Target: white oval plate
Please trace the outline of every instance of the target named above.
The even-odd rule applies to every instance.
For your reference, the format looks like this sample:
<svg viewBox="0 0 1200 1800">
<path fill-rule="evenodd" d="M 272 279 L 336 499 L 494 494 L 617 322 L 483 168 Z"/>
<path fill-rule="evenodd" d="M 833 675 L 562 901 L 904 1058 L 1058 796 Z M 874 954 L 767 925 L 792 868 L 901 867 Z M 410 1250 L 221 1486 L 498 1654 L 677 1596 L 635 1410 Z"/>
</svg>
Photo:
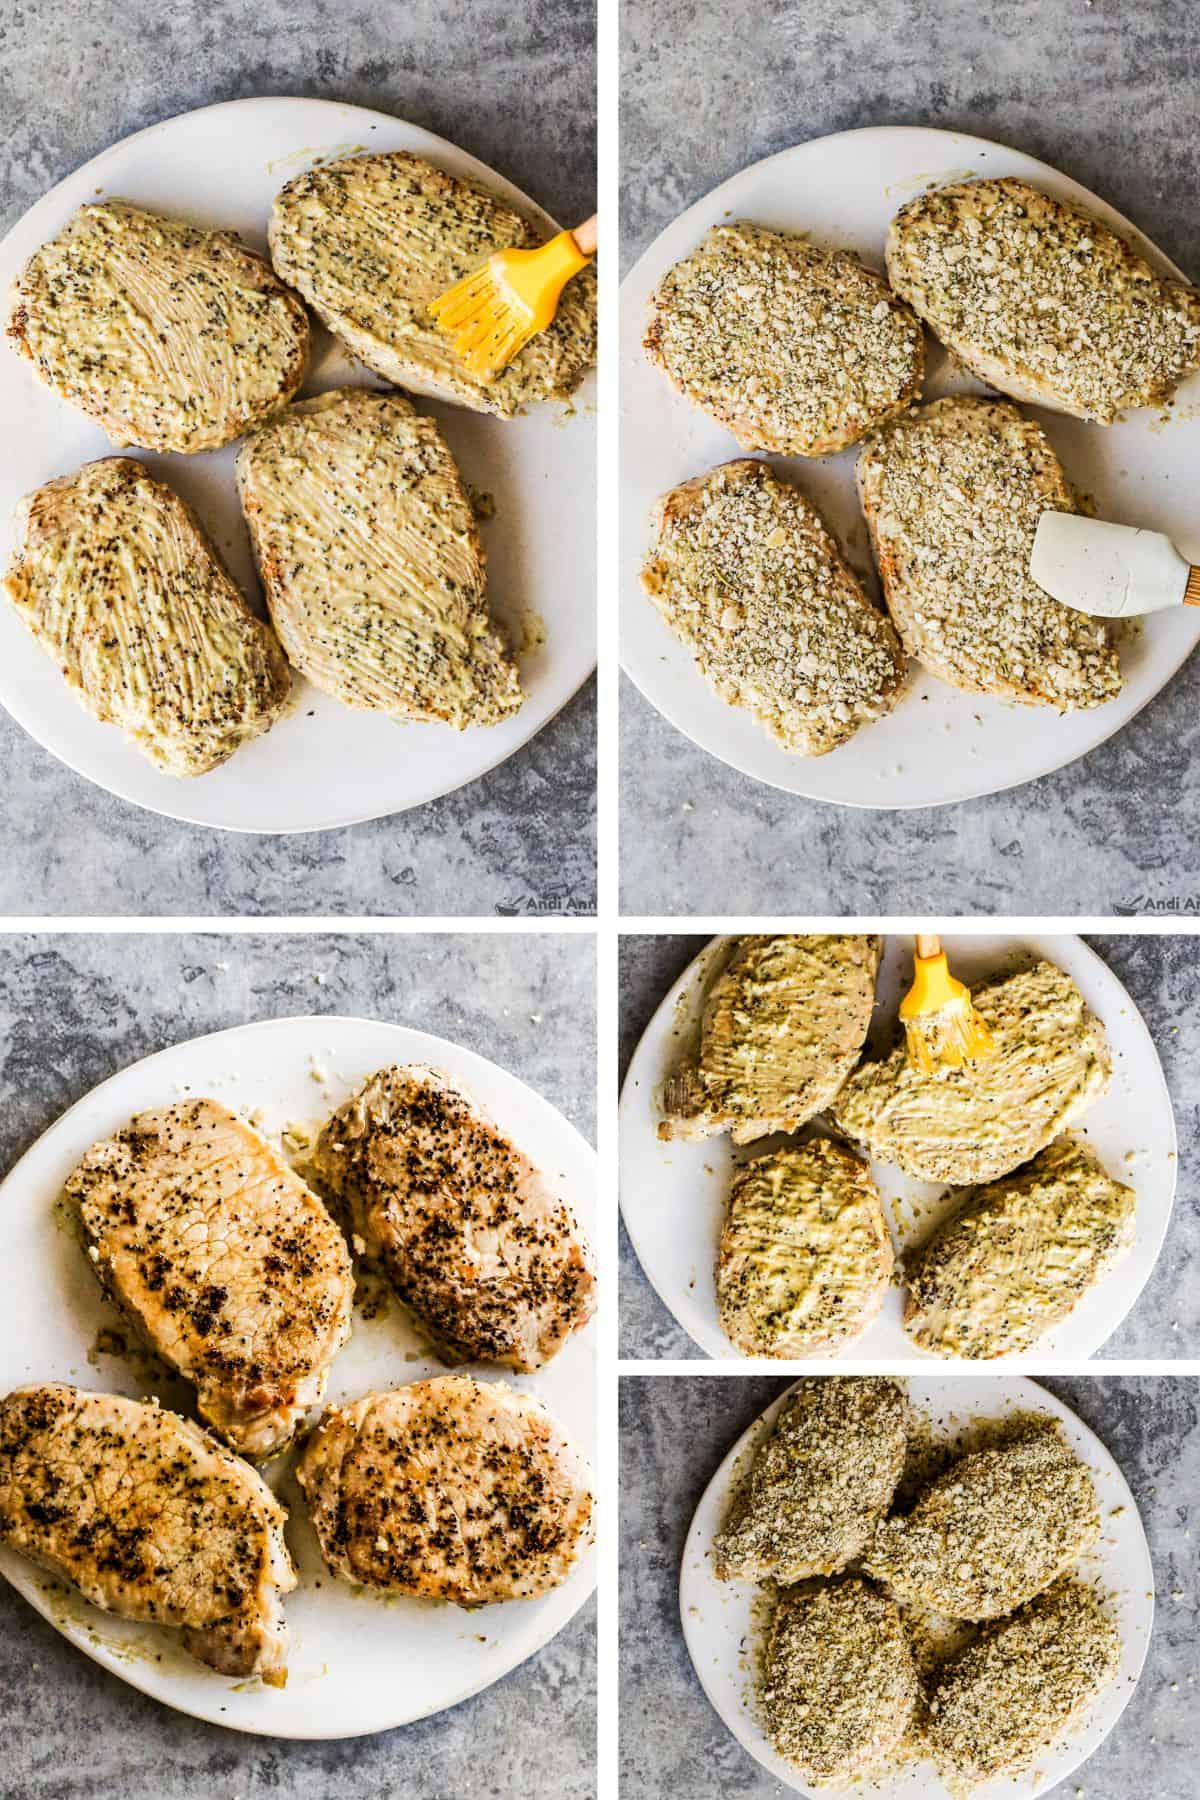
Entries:
<svg viewBox="0 0 1200 1800">
<path fill-rule="evenodd" d="M 923 189 L 972 174 L 1022 176 L 1061 197 L 1084 204 L 1129 235 L 1163 273 L 1182 274 L 1109 205 L 1042 162 L 986 140 L 927 128 L 883 127 L 849 131 L 796 146 L 744 170 L 692 207 L 662 233 L 623 282 L 621 300 L 621 654 L 623 667 L 666 719 L 712 755 L 760 781 L 807 797 L 846 805 L 890 809 L 951 803 L 1030 781 L 1087 753 L 1123 726 L 1166 684 L 1200 639 L 1200 621 L 1183 610 L 1150 618 L 1120 653 L 1126 684 L 1119 698 L 1102 708 L 1061 718 L 1047 709 L 958 692 L 912 663 L 909 685 L 896 710 L 826 756 L 814 760 L 784 752 L 745 711 L 720 702 L 639 587 L 638 575 L 653 540 L 652 507 L 666 489 L 743 453 L 730 435 L 676 393 L 641 351 L 649 298 L 664 273 L 714 225 L 738 216 L 772 227 L 806 232 L 817 244 L 848 248 L 881 271 L 888 223 L 900 206 Z M 1143 410 L 1107 430 L 1035 408 L 1074 486 L 1095 497 L 1100 516 L 1168 532 L 1193 561 L 1200 561 L 1200 520 L 1192 498 L 1200 475 L 1200 374 L 1181 386 L 1168 429 L 1159 414 Z M 874 598 L 879 592 L 854 484 L 856 448 L 826 459 L 770 458 L 816 504 Z M 930 341 L 925 397 L 986 388 L 951 371 L 945 353 Z"/>
<path fill-rule="evenodd" d="M 197 1038 L 147 1058 L 105 1081 L 63 1115 L 22 1158 L 0 1188 L 0 1265 L 21 1273 L 7 1288 L 5 1331 L 0 1339 L 0 1394 L 24 1383 L 59 1380 L 141 1398 L 148 1388 L 134 1361 L 97 1351 L 98 1332 L 121 1328 L 57 1203 L 63 1181 L 92 1142 L 124 1125 L 138 1110 L 172 1103 L 184 1095 L 209 1095 L 247 1113 L 262 1111 L 261 1128 L 273 1136 L 291 1121 L 319 1124 L 367 1074 L 392 1062 L 419 1061 L 444 1069 L 489 1112 L 569 1199 L 584 1232 L 595 1237 L 594 1157 L 590 1147 L 554 1107 L 519 1080 L 473 1052 L 419 1030 L 352 1017 L 303 1017 L 268 1021 Z M 242 1731 L 287 1738 L 332 1739 L 385 1730 L 448 1707 L 490 1685 L 536 1651 L 572 1618 L 594 1587 L 594 1557 L 589 1552 L 562 1587 L 541 1599 L 492 1605 L 469 1613 L 452 1605 L 376 1596 L 332 1578 L 325 1569 L 286 1455 L 264 1470 L 290 1511 L 287 1536 L 301 1580 L 285 1603 L 290 1635 L 289 1684 L 280 1692 L 253 1680 L 231 1683 L 185 1654 L 174 1633 L 109 1617 L 10 1550 L 0 1550 L 0 1570 L 63 1635 L 113 1674 L 182 1712 Z M 444 1372 L 395 1304 L 368 1320 L 356 1305 L 352 1338 L 331 1369 L 326 1405 Z M 594 1465 L 595 1332 L 590 1326 L 534 1377 L 481 1367 L 472 1371 L 484 1379 L 501 1379 L 539 1394 Z M 190 1413 L 189 1390 L 180 1383 L 155 1383 L 164 1403 Z"/>
<path fill-rule="evenodd" d="M 436 724 L 401 724 L 344 706 L 296 676 L 294 705 L 285 718 L 215 771 L 187 781 L 161 775 L 116 729 L 89 718 L 9 606 L 0 604 L 0 701 L 31 735 L 80 775 L 151 811 L 206 826 L 269 834 L 325 830 L 404 811 L 474 780 L 512 755 L 566 703 L 595 665 L 594 530 L 595 478 L 594 375 L 575 396 L 571 409 L 545 403 L 520 420 L 504 421 L 431 400 L 422 407 L 438 419 L 466 483 L 495 498 L 495 516 L 480 526 L 487 554 L 489 605 L 518 643 L 543 640 L 519 658 L 525 701 L 517 715 L 495 727 L 456 731 Z M 206 226 L 230 228 L 261 252 L 274 196 L 284 183 L 316 162 L 362 150 L 415 151 L 457 175 L 477 179 L 550 227 L 553 222 L 510 182 L 440 137 L 378 112 L 318 99 L 256 98 L 207 107 L 154 125 L 112 147 L 65 179 L 31 208 L 0 243 L 0 295 L 6 291 L 31 253 L 60 229 L 79 205 L 102 196 L 126 198 Z M 13 549 L 12 516 L 17 499 L 43 482 L 114 450 L 102 430 L 34 381 L 27 364 L 5 347 L 0 358 L 0 564 L 6 565 Z M 191 457 L 134 453 L 194 506 L 245 593 L 261 611 L 258 582 L 234 483 L 236 445 Z M 315 327 L 313 363 L 303 393 L 378 383 Z"/>
<path fill-rule="evenodd" d="M 1106 1447 L 1069 1408 L 1031 1380 L 1014 1377 L 968 1380 L 911 1378 L 906 1382 L 912 1399 L 950 1437 L 972 1418 L 1001 1418 L 1015 1411 L 1046 1413 L 1058 1419 L 1074 1449 L 1091 1470 L 1103 1520 L 1099 1544 L 1078 1566 L 1085 1579 L 1095 1579 L 1111 1598 L 1122 1641 L 1120 1671 L 1069 1737 L 1038 1758 L 1033 1769 L 1018 1777 L 996 1779 L 972 1791 L 972 1800 L 1036 1800 L 1063 1781 L 1093 1753 L 1118 1722 L 1141 1673 L 1154 1625 L 1154 1572 L 1144 1528 L 1129 1487 Z M 777 1754 L 757 1724 L 752 1709 L 756 1585 L 746 1582 L 720 1582 L 714 1575 L 708 1551 L 723 1519 L 742 1459 L 766 1435 L 786 1397 L 786 1392 L 739 1438 L 715 1474 L 697 1508 L 685 1546 L 680 1579 L 680 1608 L 685 1640 L 698 1677 L 713 1707 L 744 1748 L 779 1781 L 794 1792 L 814 1794 L 791 1765 Z M 878 1800 L 948 1800 L 948 1792 L 928 1760 L 871 1781 L 870 1792 Z M 841 1787 L 820 1793 L 862 1794 L 862 1787 Z"/>
<path fill-rule="evenodd" d="M 1060 1326 L 1043 1338 L 1027 1362 L 1092 1356 L 1134 1305 L 1159 1255 L 1174 1201 L 1177 1162 L 1174 1113 L 1156 1049 L 1132 998 L 1104 962 L 1078 937 L 981 934 L 943 937 L 952 968 L 970 984 L 1041 957 L 1069 973 L 1106 1029 L 1113 1053 L 1113 1080 L 1107 1093 L 1070 1129 L 1086 1139 L 1110 1173 L 1137 1191 L 1136 1245 Z M 727 954 L 729 939 L 717 939 L 698 956 L 670 990 L 643 1034 L 623 1085 L 620 1112 L 621 1205 L 623 1217 L 644 1271 L 666 1306 L 698 1345 L 715 1359 L 740 1355 L 719 1324 L 714 1281 L 714 1263 L 733 1168 L 762 1144 L 735 1151 L 727 1134 L 694 1143 L 658 1140 L 658 1093 L 698 1026 L 706 987 Z M 956 1190 L 910 1178 L 891 1164 L 871 1163 L 897 1250 L 928 1235 L 937 1219 L 957 1206 Z M 903 1291 L 892 1285 L 874 1322 L 840 1355 L 843 1361 L 930 1360 L 902 1330 Z M 869 1043 L 878 1051 L 896 1041 L 898 1001 L 911 983 L 912 939 L 894 935 L 886 940 Z"/>
</svg>

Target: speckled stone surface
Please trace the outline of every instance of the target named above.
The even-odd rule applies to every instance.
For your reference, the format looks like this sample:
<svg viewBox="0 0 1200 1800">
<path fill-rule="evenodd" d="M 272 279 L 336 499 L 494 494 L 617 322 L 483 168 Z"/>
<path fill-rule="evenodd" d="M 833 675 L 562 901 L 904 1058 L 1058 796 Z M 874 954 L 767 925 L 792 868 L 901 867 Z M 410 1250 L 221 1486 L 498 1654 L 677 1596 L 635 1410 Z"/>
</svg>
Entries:
<svg viewBox="0 0 1200 1800">
<path fill-rule="evenodd" d="M 6 1171 L 65 1108 L 124 1065 L 188 1037 L 256 1019 L 311 1012 L 365 1015 L 420 1025 L 494 1059 L 555 1103 L 588 1138 L 594 1137 L 594 951 L 590 936 L 274 936 L 0 936 L 0 1169 Z M 259 1795 L 301 1800 L 515 1800 L 590 1800 L 594 1793 L 594 1607 L 590 1604 L 541 1652 L 487 1691 L 444 1714 L 391 1733 L 344 1742 L 292 1743 L 240 1735 L 175 1714 L 102 1671 L 61 1639 L 6 1583 L 0 1582 L 0 1795 L 10 1800 L 252 1800 Z"/>
<path fill-rule="evenodd" d="M 998 139 L 1051 163 L 1106 198 L 1143 228 L 1194 280 L 1200 273 L 1200 171 L 1193 153 L 1192 111 L 1200 58 L 1193 0 L 1019 0 L 991 9 L 969 0 L 876 0 L 862 9 L 837 0 L 738 8 L 734 24 L 726 0 L 624 0 L 622 57 L 623 258 L 626 268 L 675 216 L 739 169 L 797 142 L 868 124 L 923 124 Z M 841 809 L 774 791 L 721 764 L 668 725 L 626 680 L 622 682 L 623 910 L 633 915 L 822 912 L 942 910 L 1052 915 L 1200 905 L 1200 789 L 1190 771 L 1200 747 L 1200 657 L 1195 659 L 1125 730 L 1079 763 L 1019 789 L 943 809 L 890 813 Z"/>
<path fill-rule="evenodd" d="M 1178 1186 L 1169 1230 L 1156 1266 L 1131 1312 L 1103 1347 L 1102 1358 L 1111 1360 L 1195 1358 L 1200 1352 L 1200 1316 L 1195 1295 L 1200 1266 L 1200 1110 L 1196 1104 L 1193 1074 L 1200 1051 L 1200 936 L 1138 935 L 1091 937 L 1086 940 L 1124 984 L 1140 1010 L 1159 1053 L 1174 1106 L 1178 1138 Z M 622 1080 L 644 1029 L 670 987 L 708 940 L 697 936 L 651 936 L 623 935 L 620 950 L 620 1071 Z M 630 1360 L 705 1360 L 705 1355 L 670 1314 L 644 1275 L 622 1222 L 620 1240 L 620 1355 Z"/>
<path fill-rule="evenodd" d="M 517 5 L 454 0 L 216 0 L 201 6 L 159 6 L 148 0 L 21 0 L 0 9 L 0 86 L 5 126 L 0 148 L 0 231 L 8 228 L 49 186 L 118 139 L 168 116 L 211 103 L 260 94 L 318 96 L 386 110 L 445 136 L 508 175 L 556 216 L 580 218 L 594 210 L 594 15 L 586 0 L 523 0 Z M 515 902 L 523 911 L 591 911 L 594 907 L 595 688 L 590 684 L 528 745 L 498 769 L 462 790 L 403 815 L 328 833 L 279 838 L 236 836 L 161 819 L 107 794 L 64 767 L 0 712 L 0 759 L 5 771 L 5 799 L 0 814 L 0 915 L 486 915 Z"/>
<path fill-rule="evenodd" d="M 771 1378 L 662 1377 L 621 1379 L 621 1634 L 622 1800 L 659 1800 L 666 1794 L 694 1800 L 776 1800 L 787 1791 L 741 1748 L 712 1709 L 691 1666 L 678 1619 L 678 1574 L 686 1532 L 704 1488 L 733 1442 L 788 1384 Z M 1194 1800 L 1200 1752 L 1200 1712 L 1196 1704 L 1200 1641 L 1197 1601 L 1197 1537 L 1190 1525 L 1200 1473 L 1200 1382 L 1193 1378 L 1124 1379 L 1084 1377 L 1043 1383 L 1077 1412 L 1113 1454 L 1132 1490 L 1150 1541 L 1157 1595 L 1155 1627 L 1143 1675 L 1118 1725 L 1092 1757 L 1054 1793 L 1104 1800 Z"/>
</svg>

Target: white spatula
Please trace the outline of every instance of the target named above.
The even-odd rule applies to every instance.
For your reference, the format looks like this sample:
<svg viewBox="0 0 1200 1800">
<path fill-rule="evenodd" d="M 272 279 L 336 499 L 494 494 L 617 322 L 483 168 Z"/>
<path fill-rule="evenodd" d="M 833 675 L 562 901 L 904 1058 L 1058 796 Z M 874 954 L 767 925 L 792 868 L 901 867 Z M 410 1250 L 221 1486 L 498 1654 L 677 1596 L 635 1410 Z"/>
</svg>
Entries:
<svg viewBox="0 0 1200 1800">
<path fill-rule="evenodd" d="M 1164 534 L 1058 512 L 1046 512 L 1040 517 L 1029 567 L 1034 581 L 1051 596 L 1072 608 L 1099 616 L 1115 618 L 1140 615 L 1181 605 L 1200 606 L 1200 566 L 1190 565 Z"/>
</svg>

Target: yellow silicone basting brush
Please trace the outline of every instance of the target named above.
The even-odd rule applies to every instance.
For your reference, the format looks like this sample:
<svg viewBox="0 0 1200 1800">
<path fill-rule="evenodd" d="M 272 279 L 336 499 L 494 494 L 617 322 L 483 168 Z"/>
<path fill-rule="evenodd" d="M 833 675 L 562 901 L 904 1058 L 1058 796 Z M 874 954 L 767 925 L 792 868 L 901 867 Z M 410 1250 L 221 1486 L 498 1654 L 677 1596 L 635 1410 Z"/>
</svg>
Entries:
<svg viewBox="0 0 1200 1800">
<path fill-rule="evenodd" d="M 935 1067 L 961 1068 L 964 1063 L 981 1060 L 996 1054 L 990 1031 L 974 1008 L 968 988 L 951 975 L 938 935 L 917 935 L 913 986 L 900 1005 L 900 1017 L 905 1026 L 910 1063 L 922 1073 L 932 1073 Z"/>
<path fill-rule="evenodd" d="M 454 340 L 454 349 L 477 379 L 489 383 L 533 337 L 546 329 L 555 317 L 562 289 L 591 259 L 597 248 L 597 219 L 595 215 L 574 231 L 563 231 L 543 245 L 532 249 L 510 249 L 493 253 L 481 269 L 464 278 L 431 303 L 428 310 L 441 331 Z"/>
</svg>

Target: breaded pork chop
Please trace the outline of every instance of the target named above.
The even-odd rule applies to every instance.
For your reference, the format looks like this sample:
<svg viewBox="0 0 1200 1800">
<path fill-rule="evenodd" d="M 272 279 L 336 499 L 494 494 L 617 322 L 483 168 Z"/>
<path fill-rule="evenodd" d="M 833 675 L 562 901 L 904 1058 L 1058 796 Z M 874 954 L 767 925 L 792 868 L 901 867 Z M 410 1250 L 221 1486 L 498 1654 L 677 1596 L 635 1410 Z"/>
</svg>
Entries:
<svg viewBox="0 0 1200 1800">
<path fill-rule="evenodd" d="M 848 252 L 822 250 L 799 235 L 739 221 L 712 227 L 695 250 L 668 271 L 652 298 L 644 348 L 681 394 L 731 432 L 743 449 L 819 457 L 846 447 L 908 405 L 920 393 L 924 364 L 923 336 L 918 320 L 882 279 Z"/>
<path fill-rule="evenodd" d="M 446 1376 L 375 1394 L 327 1412 L 303 1453 L 296 1471 L 325 1560 L 337 1576 L 372 1588 L 471 1607 L 544 1594 L 564 1583 L 591 1538 L 594 1503 L 590 1470 L 539 1398 L 501 1383 L 480 1383 L 465 1376 Z"/>
<path fill-rule="evenodd" d="M 861 1334 L 876 1315 L 888 1290 L 894 1258 L 879 1193 L 865 1164 L 841 1146 L 821 1137 L 767 1152 L 742 1165 L 735 1173 L 717 1255 L 716 1290 L 721 1325 L 732 1342 L 748 1356 L 796 1357 L 839 1351 Z"/>
<path fill-rule="evenodd" d="M 285 710 L 292 682 L 283 654 L 271 630 L 252 614 L 194 515 L 181 499 L 133 459 L 106 457 L 27 495 L 17 516 L 17 550 L 3 584 L 4 594 L 40 646 L 56 663 L 77 699 L 99 722 L 116 726 L 162 773 L 175 777 L 198 776 L 228 760 L 240 746 L 267 731 Z"/>
<path fill-rule="evenodd" d="M 717 1578 L 791 1583 L 809 1576 L 835 1574 L 862 1553 L 890 1505 L 904 1465 L 910 1416 L 909 1404 L 901 1385 L 885 1377 L 804 1378 L 790 1391 L 769 1435 L 760 1443 L 734 1497 L 728 1517 L 712 1548 Z"/>
<path fill-rule="evenodd" d="M 566 285 L 553 325 L 533 339 L 490 384 L 473 376 L 429 316 L 428 305 L 463 276 L 474 273 L 495 250 L 540 245 L 545 235 L 514 208 L 474 182 L 465 181 L 408 152 L 357 155 L 323 164 L 289 180 L 276 198 L 269 231 L 271 255 L 277 274 L 298 291 L 353 356 L 390 383 L 510 419 L 542 399 L 565 399 L 580 385 L 596 354 L 596 275 L 591 265 Z"/>
<path fill-rule="evenodd" d="M 867 1572 L 885 1583 L 900 1602 L 956 1620 L 981 1621 L 1012 1612 L 1071 1568 L 1099 1536 L 1099 1513 L 1090 1474 L 1056 1425 L 1046 1423 L 1000 1447 L 964 1455 L 920 1494 L 912 1513 L 883 1520 L 863 1558 Z"/>
<path fill-rule="evenodd" d="M 1046 510 L 1074 513 L 1080 508 L 1044 431 L 1008 404 L 958 394 L 912 410 L 872 438 L 858 458 L 858 485 L 888 608 L 908 653 L 950 686 L 1067 712 L 1099 706 L 1118 695 L 1122 684 L 1113 631 L 1106 622 L 1056 601 L 1032 580 L 1030 560 L 1039 518 Z"/>
<path fill-rule="evenodd" d="M 849 1577 L 813 1589 L 793 1588 L 781 1593 L 773 1611 L 759 1683 L 759 1700 L 768 1737 L 778 1752 L 798 1769 L 807 1784 L 819 1788 L 850 1782 L 869 1774 L 901 1745 L 921 1692 L 918 1673 L 901 1614 L 893 1601 L 870 1583 Z"/>
<path fill-rule="evenodd" d="M 1087 1292 L 1134 1246 L 1136 1191 L 1112 1179 L 1084 1143 L 1065 1135 L 1009 1176 L 969 1192 L 960 1208 L 915 1252 L 906 1257 L 905 1329 L 919 1346 L 934 1353 L 977 1359 L 1024 1353 L 1069 1316 Z"/>
<path fill-rule="evenodd" d="M 273 622 L 291 663 L 315 684 L 347 705 L 412 720 L 448 722 L 456 728 L 499 723 L 522 704 L 518 670 L 487 611 L 484 552 L 459 472 L 435 421 L 420 416 L 405 397 L 345 388 L 297 403 L 248 440 L 238 458 L 239 490 Z"/>
<path fill-rule="evenodd" d="M 890 1161 L 918 1179 L 964 1186 L 998 1180 L 1039 1153 L 1107 1089 L 1113 1061 L 1102 1022 L 1090 1012 L 1077 985 L 1067 973 L 1041 961 L 1030 968 L 978 987 L 971 998 L 991 1033 L 996 1053 L 991 1058 L 955 1069 L 940 1067 L 928 1073 L 912 1067 L 903 1040 L 884 1061 L 864 1063 L 844 1085 L 831 1108 L 835 1124 L 875 1160 Z"/>
<path fill-rule="evenodd" d="M 1010 1616 L 989 1625 L 963 1653 L 942 1668 L 930 1696 L 929 1745 L 941 1771 L 973 1788 L 994 1778 L 1018 1776 L 1081 1718 L 1087 1706 L 1116 1678 L 1120 1664 L 1120 1635 L 1097 1594 L 1081 1581 L 1067 1577 Z"/>
<path fill-rule="evenodd" d="M 437 1071 L 413 1065 L 378 1071 L 334 1114 L 319 1136 L 313 1170 L 338 1207 L 343 1224 L 361 1257 L 379 1266 L 428 1330 L 447 1360 L 499 1362 L 519 1371 L 533 1370 L 552 1358 L 589 1319 L 595 1306 L 595 1277 L 591 1254 L 567 1202 L 547 1178 L 463 1092 Z"/>
<path fill-rule="evenodd" d="M 99 423 L 114 444 L 165 452 L 198 452 L 229 444 L 287 402 L 303 380 L 309 356 L 309 325 L 304 306 L 276 277 L 266 260 L 250 251 L 231 232 L 203 230 L 118 199 L 82 206 L 60 233 L 31 256 L 15 285 L 6 335 L 45 385 Z"/>
<path fill-rule="evenodd" d="M 286 1514 L 254 1470 L 193 1424 L 158 1406 L 53 1384 L 19 1389 L 0 1400 L 0 1541 L 78 1589 L 90 1603 L 120 1617 L 181 1630 L 184 1648 L 227 1677 L 258 1676 L 271 1687 L 286 1684 L 287 1635 L 281 1600 L 297 1583 L 283 1533 Z"/>
<path fill-rule="evenodd" d="M 1183 377 L 1200 366 L 1200 290 L 1160 276 L 1126 240 L 1087 209 L 1055 198 L 1017 177 L 956 182 L 910 199 L 892 221 L 887 246 L 888 273 L 893 286 L 967 367 L 991 386 L 1017 399 L 1108 425 L 1126 408 L 1166 404 Z"/>
<path fill-rule="evenodd" d="M 795 1131 L 831 1103 L 859 1060 L 872 1015 L 882 942 L 878 936 L 858 934 L 782 934 L 738 938 L 726 963 L 705 997 L 697 1062 L 684 1064 L 663 1086 L 660 1138 L 698 1139 L 729 1129 L 735 1144 L 746 1143 L 776 1130 Z"/>
<path fill-rule="evenodd" d="M 342 1234 L 319 1200 L 257 1131 L 217 1101 L 197 1098 L 136 1116 L 124 1130 L 92 1146 L 66 1183 L 67 1198 L 77 1210 L 91 1262 L 102 1284 L 147 1344 L 196 1388 L 199 1412 L 235 1450 L 258 1461 L 279 1452 L 324 1393 L 329 1364 L 350 1336 L 353 1284 L 350 1260 Z"/>
<path fill-rule="evenodd" d="M 745 709 L 786 750 L 808 756 L 823 755 L 893 708 L 905 681 L 906 660 L 893 626 L 867 597 L 814 507 L 764 462 L 740 461 L 723 465 L 670 491 L 658 503 L 656 544 L 642 572 L 642 584 L 670 631 L 689 649 L 709 686 L 727 704 Z"/>
</svg>

